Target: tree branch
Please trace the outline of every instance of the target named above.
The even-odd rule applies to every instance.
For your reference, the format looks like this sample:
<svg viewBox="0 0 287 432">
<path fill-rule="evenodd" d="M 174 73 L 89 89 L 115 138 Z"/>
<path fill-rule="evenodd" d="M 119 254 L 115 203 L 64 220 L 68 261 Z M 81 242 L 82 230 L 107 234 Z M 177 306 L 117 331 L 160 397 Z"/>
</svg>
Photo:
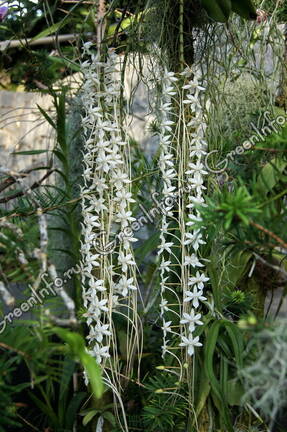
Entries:
<svg viewBox="0 0 287 432">
<path fill-rule="evenodd" d="M 38 39 L 35 40 L 32 38 L 16 40 L 8 40 L 0 42 L 0 51 L 3 51 L 10 48 L 25 47 L 28 45 L 30 46 L 43 45 L 49 45 L 55 43 L 56 43 L 56 37 L 54 36 L 47 36 L 49 37 L 45 37 Z M 74 41 L 75 40 L 81 35 L 77 34 L 66 34 L 64 35 L 59 35 L 57 39 L 58 39 L 58 42 Z M 84 33 L 84 36 L 92 36 L 93 34 L 89 32 L 90 33 Z"/>
<path fill-rule="evenodd" d="M 11 306 L 14 305 L 15 301 L 15 299 L 7 289 L 2 281 L 0 281 L 0 294 L 2 297 L 4 302 L 7 306 Z"/>
<path fill-rule="evenodd" d="M 55 170 L 53 169 L 51 169 L 38 181 L 33 184 L 28 190 L 20 191 L 14 194 L 1 199 L 0 200 L 0 204 L 2 203 L 6 203 L 16 198 L 23 196 L 29 191 L 33 190 L 39 187 Z M 17 181 L 16 179 L 15 182 Z"/>
<path fill-rule="evenodd" d="M 9 176 L 4 180 L 2 184 L 0 184 L 0 192 L 4 191 L 7 188 L 12 185 L 16 183 L 18 178 L 24 178 L 28 176 L 31 173 L 38 170 L 48 169 L 52 169 L 51 168 L 50 166 L 41 166 L 37 167 L 32 167 L 28 169 L 21 171 L 18 172 L 20 173 L 13 173 L 9 174 L 9 170 L 5 175 Z M 2 166 L 2 173 L 4 169 Z M 0 171 L 1 173 L 1 168 Z"/>
<path fill-rule="evenodd" d="M 274 233 L 265 228 L 259 224 L 256 223 L 252 221 L 250 221 L 250 225 L 256 228 L 262 232 L 266 234 L 270 237 L 272 238 L 285 249 L 287 250 L 287 243 L 282 239 Z"/>
</svg>

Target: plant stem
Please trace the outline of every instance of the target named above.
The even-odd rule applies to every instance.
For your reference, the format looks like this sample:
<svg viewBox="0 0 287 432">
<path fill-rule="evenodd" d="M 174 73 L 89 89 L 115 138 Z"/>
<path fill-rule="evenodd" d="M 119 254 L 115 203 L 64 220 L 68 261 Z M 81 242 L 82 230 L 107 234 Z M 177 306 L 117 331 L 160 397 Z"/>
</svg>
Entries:
<svg viewBox="0 0 287 432">
<path fill-rule="evenodd" d="M 98 3 L 97 23 L 96 25 L 97 31 L 97 44 L 98 50 L 100 50 L 105 31 L 105 22 L 104 17 L 105 19 L 106 9 L 105 0 L 99 0 Z"/>
<path fill-rule="evenodd" d="M 184 56 L 184 0 L 180 0 L 179 5 L 179 64 L 180 70 L 181 72 L 184 68 L 185 61 Z"/>
<path fill-rule="evenodd" d="M 287 189 L 285 189 L 285 190 L 281 192 L 274 197 L 267 201 L 266 201 L 259 206 L 259 208 L 263 207 L 278 199 L 279 199 L 285 195 L 287 194 Z"/>
<path fill-rule="evenodd" d="M 256 228 L 266 234 L 272 238 L 278 243 L 285 249 L 287 249 L 287 243 L 278 236 L 272 232 L 265 228 L 259 224 L 256 223 L 252 221 L 250 221 L 250 225 Z"/>
</svg>

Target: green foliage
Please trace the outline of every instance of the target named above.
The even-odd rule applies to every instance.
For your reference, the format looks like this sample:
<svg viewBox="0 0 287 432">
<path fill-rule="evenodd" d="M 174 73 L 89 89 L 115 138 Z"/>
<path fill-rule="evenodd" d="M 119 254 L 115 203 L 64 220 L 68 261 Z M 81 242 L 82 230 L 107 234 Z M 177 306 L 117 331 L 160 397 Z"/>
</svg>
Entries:
<svg viewBox="0 0 287 432">
<path fill-rule="evenodd" d="M 247 314 L 252 308 L 253 299 L 251 294 L 243 291 L 239 289 L 234 290 L 227 288 L 224 291 L 224 297 L 223 301 L 224 307 L 224 311 L 227 315 L 235 317 L 242 315 Z"/>
<path fill-rule="evenodd" d="M 239 186 L 233 193 L 225 189 L 219 193 L 212 199 L 207 199 L 207 207 L 203 207 L 201 210 L 204 220 L 208 223 L 217 227 L 222 225 L 225 230 L 241 222 L 246 226 L 248 226 L 250 222 L 250 218 L 260 213 L 260 210 L 257 203 L 253 200 L 245 186 Z"/>
<path fill-rule="evenodd" d="M 234 324 L 228 321 L 218 320 L 209 329 L 205 347 L 205 369 L 206 375 L 209 380 L 211 389 L 217 407 L 221 406 L 221 410 L 219 411 L 222 423 L 228 431 L 233 431 L 232 422 L 230 417 L 230 413 L 227 402 L 230 396 L 228 386 L 228 370 L 229 366 L 227 360 L 229 356 L 229 348 L 224 338 L 222 342 L 219 338 L 219 332 L 221 327 L 223 327 L 228 335 L 237 366 L 240 367 L 242 363 L 243 340 L 239 330 Z M 216 378 L 216 373 L 214 367 L 215 364 L 214 359 L 216 346 L 219 346 L 223 348 L 223 354 L 220 359 L 220 378 Z M 218 361 L 216 363 L 218 366 Z"/>
<path fill-rule="evenodd" d="M 11 11 L 1 26 L 1 40 L 34 38 L 34 40 L 58 32 L 64 27 L 62 31 L 66 33 L 83 32 L 91 31 L 93 28 L 92 20 L 86 20 L 86 10 L 82 7 L 81 2 L 77 5 L 66 4 L 64 8 L 59 7 L 58 2 L 54 0 L 48 3 L 41 1 L 36 4 L 28 0 L 24 0 L 20 2 L 9 1 Z M 68 43 L 61 47 L 61 57 L 51 51 L 50 47 L 46 45 L 41 45 L 31 48 L 23 43 L 21 47 L 17 48 L 11 49 L 1 57 L 0 66 L 1 70 L 10 76 L 10 82 L 6 88 L 16 87 L 20 84 L 24 85 L 26 89 L 40 89 L 51 86 L 58 79 L 68 75 L 74 70 L 71 62 L 75 55 L 75 49 L 70 47 Z"/>
<path fill-rule="evenodd" d="M 101 369 L 94 358 L 88 353 L 85 344 L 84 340 L 81 335 L 77 333 L 73 333 L 67 330 L 59 328 L 55 328 L 54 332 L 64 340 L 69 346 L 71 350 L 72 354 L 78 358 L 85 369 L 94 395 L 99 399 L 103 394 L 103 383 L 101 377 Z"/>
<path fill-rule="evenodd" d="M 274 13 L 274 10 L 276 10 L 276 14 L 278 15 L 278 20 L 283 23 L 286 23 L 287 15 L 287 7 L 286 2 L 282 1 L 281 1 L 278 3 L 276 3 L 276 0 L 265 0 L 264 5 L 264 9 L 270 14 Z M 277 9 L 276 7 L 277 5 Z"/>
<path fill-rule="evenodd" d="M 232 11 L 236 13 L 245 19 L 256 19 L 256 10 L 252 1 L 250 0 L 202 0 L 202 5 L 208 14 L 211 19 L 218 22 L 227 22 L 229 18 Z"/>
<path fill-rule="evenodd" d="M 143 421 L 146 429 L 152 432 L 164 431 L 168 430 L 173 431 L 185 431 L 186 409 L 186 404 L 175 399 L 171 405 L 168 400 L 164 401 L 162 397 L 158 396 L 151 399 L 147 404 L 144 409 L 143 417 Z"/>
<path fill-rule="evenodd" d="M 186 393 L 186 389 L 183 387 L 179 387 L 176 381 L 176 377 L 165 372 L 158 372 L 155 376 L 148 379 L 145 385 L 146 389 L 145 394 L 143 410 L 141 416 L 144 425 L 144 429 L 153 432 L 163 432 L 167 430 L 174 431 L 184 431 L 187 423 L 186 412 L 188 409 L 188 402 L 185 397 Z M 169 389 L 175 388 L 178 387 L 177 393 L 170 397 Z"/>
<path fill-rule="evenodd" d="M 9 327 L 1 337 L 0 348 L 5 351 L 1 356 L 0 366 L 1 376 L 0 382 L 1 402 L 7 402 L 6 406 L 1 415 L 1 420 L 10 419 L 17 418 L 15 423 L 21 426 L 23 418 L 40 429 L 48 425 L 58 430 L 71 430 L 78 421 L 78 413 L 83 402 L 88 396 L 87 391 L 81 391 L 81 384 L 77 390 L 73 389 L 73 378 L 77 372 L 77 364 L 73 357 L 79 358 L 82 364 L 91 374 L 91 383 L 97 395 L 100 394 L 102 384 L 98 367 L 86 352 L 83 343 L 83 339 L 78 335 L 63 329 L 43 328 L 35 321 L 32 325 L 24 322 L 15 329 Z M 59 333 L 72 349 L 67 351 L 67 346 L 54 336 Z M 21 407 L 16 409 L 15 399 Z M 16 418 L 18 410 L 22 417 Z M 12 376 L 16 377 L 12 385 Z"/>
<path fill-rule="evenodd" d="M 13 402 L 13 398 L 16 396 L 14 395 L 18 393 L 26 386 L 21 384 L 15 385 L 12 381 L 13 374 L 15 371 L 15 358 L 10 358 L 10 359 L 5 356 L 1 355 L 0 368 L 0 408 L 1 412 L 0 423 L 0 431 L 5 432 L 8 428 L 12 427 L 16 429 L 22 425 L 17 421 L 17 410 L 16 406 Z"/>
</svg>

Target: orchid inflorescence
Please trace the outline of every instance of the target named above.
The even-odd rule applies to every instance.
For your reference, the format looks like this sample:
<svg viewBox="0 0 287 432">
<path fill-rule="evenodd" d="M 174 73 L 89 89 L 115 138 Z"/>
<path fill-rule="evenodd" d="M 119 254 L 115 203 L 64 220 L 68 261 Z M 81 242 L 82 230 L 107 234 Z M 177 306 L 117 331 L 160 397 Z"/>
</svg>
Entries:
<svg viewBox="0 0 287 432">
<path fill-rule="evenodd" d="M 169 72 L 165 69 L 162 84 L 162 97 L 160 105 L 160 122 L 161 128 L 159 137 L 160 141 L 160 150 L 159 167 L 163 181 L 163 187 L 162 194 L 165 205 L 165 210 L 162 216 L 159 248 L 158 255 L 161 261 L 160 268 L 160 293 L 161 297 L 160 310 L 160 315 L 162 320 L 163 340 L 162 352 L 163 357 L 167 351 L 169 340 L 167 340 L 168 334 L 174 333 L 171 328 L 172 321 L 165 321 L 165 313 L 170 311 L 165 293 L 170 289 L 166 284 L 169 279 L 171 261 L 166 261 L 163 255 L 167 253 L 172 255 L 172 248 L 175 246 L 173 241 L 166 241 L 170 224 L 169 220 L 173 218 L 173 208 L 177 200 L 177 172 L 175 168 L 172 131 L 175 124 L 175 119 L 172 113 L 173 107 L 172 98 L 178 94 L 174 84 L 179 80 L 173 72 Z"/>
<path fill-rule="evenodd" d="M 89 59 L 82 62 L 82 69 L 84 76 L 82 99 L 85 110 L 82 120 L 85 137 L 83 161 L 84 165 L 82 195 L 82 240 L 81 244 L 82 266 L 83 303 L 86 311 L 83 315 L 89 328 L 88 338 L 91 353 L 103 367 L 111 355 L 111 350 L 116 351 L 115 333 L 113 329 L 112 314 L 118 313 L 122 315 L 126 313 L 129 322 L 134 323 L 129 327 L 134 331 L 135 310 L 137 292 L 138 288 L 135 271 L 135 263 L 131 246 L 135 240 L 132 230 L 126 230 L 134 219 L 130 210 L 130 203 L 134 202 L 130 191 L 131 183 L 129 171 L 128 146 L 124 131 L 121 125 L 118 107 L 121 90 L 120 70 L 120 57 L 111 49 L 105 57 L 93 53 L 91 49 L 91 43 L 85 43 L 84 48 L 84 55 Z M 123 232 L 124 228 L 126 233 L 116 251 L 112 254 L 101 253 L 98 247 L 98 239 L 104 237 L 104 244 L 108 243 L 115 230 Z M 135 334 L 130 345 L 130 350 L 135 345 Z"/>
<path fill-rule="evenodd" d="M 84 316 L 89 327 L 88 339 L 91 353 L 101 364 L 110 358 L 112 349 L 116 355 L 117 346 L 115 337 L 113 317 L 114 313 L 126 314 L 128 321 L 135 323 L 137 319 L 136 297 L 138 288 L 132 244 L 136 240 L 130 227 L 134 221 L 130 207 L 134 201 L 131 194 L 130 164 L 126 134 L 120 120 L 119 108 L 122 85 L 120 78 L 120 58 L 112 49 L 104 58 L 91 52 L 91 44 L 87 42 L 84 46 L 84 55 L 89 58 L 81 63 L 85 79 L 82 98 L 85 111 L 82 121 L 86 139 L 84 147 L 84 184 L 82 188 L 83 239 L 82 244 L 83 303 L 86 310 Z M 204 227 L 200 226 L 201 219 L 197 204 L 204 205 L 204 177 L 206 173 L 203 162 L 206 151 L 204 116 L 199 94 L 204 90 L 196 76 L 191 78 L 192 72 L 188 69 L 178 75 L 165 69 L 162 81 L 162 95 L 160 105 L 160 150 L 159 167 L 163 181 L 164 214 L 161 221 L 159 254 L 160 260 L 160 312 L 163 334 L 163 356 L 170 351 L 168 337 L 174 335 L 180 337 L 179 347 L 187 347 L 188 355 L 193 356 L 195 347 L 200 346 L 199 337 L 194 335 L 196 328 L 202 324 L 201 315 L 198 311 L 201 302 L 205 300 L 203 288 L 208 279 L 202 271 L 203 266 L 199 254 L 200 246 L 205 244 L 203 237 Z M 99 235 L 107 244 L 115 229 L 125 233 L 119 246 L 112 254 L 101 253 L 96 246 Z M 177 276 L 177 272 L 172 269 L 172 265 L 180 265 L 181 271 L 182 298 L 172 286 L 171 275 Z M 181 144 L 177 131 L 178 124 L 187 111 L 189 118 Z M 170 307 L 167 293 L 174 296 L 179 307 L 178 311 Z M 174 234 L 172 224 L 176 220 L 179 224 L 180 239 Z M 166 313 L 176 315 L 178 326 L 166 318 Z M 181 259 L 175 252 L 178 239 L 182 250 Z M 134 338 L 128 342 L 131 352 L 136 343 Z M 178 208 L 178 220 L 174 215 L 175 204 Z M 179 100 L 179 114 L 173 110 Z M 179 188 L 185 182 L 187 186 L 181 193 Z M 181 80 L 185 84 L 179 89 Z M 137 328 L 133 323 L 130 328 Z M 171 259 L 166 259 L 167 253 Z"/>
<path fill-rule="evenodd" d="M 192 73 L 190 69 L 186 69 L 182 74 L 189 81 L 182 88 L 184 92 L 188 92 L 183 100 L 183 104 L 188 106 L 192 117 L 187 126 L 190 131 L 187 136 L 188 140 L 188 168 L 185 173 L 187 178 L 188 202 L 186 207 L 188 212 L 188 220 L 185 227 L 184 245 L 187 249 L 187 253 L 184 262 L 187 280 L 187 291 L 184 283 L 183 301 L 184 305 L 189 304 L 189 311 L 184 311 L 180 323 L 186 327 L 186 334 L 182 336 L 180 346 L 187 347 L 187 352 L 191 357 L 194 353 L 194 348 L 202 345 L 199 341 L 199 336 L 194 336 L 195 327 L 203 324 L 201 313 L 197 311 L 201 302 L 206 300 L 203 292 L 205 283 L 209 280 L 205 275 L 202 270 L 204 266 L 200 260 L 198 253 L 200 246 L 206 243 L 203 238 L 204 226 L 200 225 L 201 220 L 200 213 L 196 206 L 199 205 L 204 205 L 204 192 L 206 188 L 204 185 L 204 176 L 208 174 L 204 165 L 204 159 L 207 153 L 207 144 L 204 139 L 206 128 L 203 109 L 200 100 L 200 93 L 206 90 L 199 83 L 199 79 L 196 74 L 191 78 Z"/>
<path fill-rule="evenodd" d="M 162 321 L 163 339 L 162 354 L 172 353 L 169 344 L 168 335 L 176 335 L 181 336 L 179 346 L 186 347 L 189 356 L 194 355 L 194 348 L 202 345 L 199 341 L 199 337 L 194 335 L 196 327 L 203 324 L 201 314 L 198 310 L 201 302 L 206 300 L 203 292 L 204 284 L 209 280 L 202 271 L 203 265 L 198 254 L 200 246 L 205 244 L 203 236 L 204 227 L 200 226 L 201 218 L 197 205 L 204 205 L 204 177 L 207 173 L 203 163 L 206 152 L 207 145 L 204 138 L 206 128 L 203 111 L 200 101 L 200 94 L 205 89 L 200 86 L 198 76 L 191 78 L 192 74 L 191 69 L 185 69 L 178 77 L 172 72 L 165 70 L 163 80 L 162 101 L 160 109 L 161 115 L 160 147 L 161 151 L 159 166 L 163 180 L 163 187 L 162 194 L 166 204 L 161 227 L 160 242 L 158 254 L 161 260 L 160 269 L 160 281 L 161 293 L 160 314 Z M 177 292 L 173 285 L 171 276 L 177 274 L 172 269 L 172 265 L 181 265 L 181 278 L 177 285 L 181 285 L 183 293 L 183 302 L 181 302 Z M 172 321 L 165 318 L 167 313 L 177 315 L 180 319 L 179 331 L 174 331 L 175 326 Z M 180 239 L 173 234 L 170 225 L 173 220 L 179 224 Z M 180 134 L 182 140 L 178 140 L 177 129 L 182 117 L 186 132 Z M 175 297 L 178 307 L 178 312 L 169 305 L 167 298 L 171 295 Z M 173 111 L 174 107 L 173 101 L 180 101 L 179 119 Z M 176 237 L 182 252 L 181 262 L 174 250 L 178 245 Z M 186 81 L 180 90 L 175 87 L 181 78 Z M 177 204 L 178 219 L 173 213 L 175 204 Z M 186 110 L 191 118 L 186 124 L 185 117 Z M 168 254 L 171 260 L 166 260 L 162 257 Z M 188 185 L 182 188 L 183 183 Z"/>
</svg>

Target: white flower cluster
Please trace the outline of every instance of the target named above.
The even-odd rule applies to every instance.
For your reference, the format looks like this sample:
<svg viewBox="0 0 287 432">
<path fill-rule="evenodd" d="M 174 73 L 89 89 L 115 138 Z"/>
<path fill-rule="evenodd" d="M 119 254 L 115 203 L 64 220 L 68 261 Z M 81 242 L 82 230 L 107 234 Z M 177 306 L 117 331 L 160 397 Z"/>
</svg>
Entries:
<svg viewBox="0 0 287 432">
<path fill-rule="evenodd" d="M 157 255 L 161 258 L 160 273 L 160 291 L 161 295 L 160 314 L 162 321 L 163 339 L 162 354 L 165 355 L 168 349 L 167 333 L 173 333 L 171 327 L 172 321 L 166 321 L 164 316 L 166 311 L 171 311 L 168 306 L 168 302 L 165 298 L 165 292 L 169 289 L 166 283 L 169 279 L 170 267 L 171 261 L 164 261 L 162 255 L 165 251 L 172 255 L 173 242 L 166 242 L 166 237 L 169 233 L 168 232 L 170 224 L 167 219 L 173 216 L 172 210 L 177 200 L 177 172 L 175 168 L 174 159 L 173 138 L 172 133 L 175 123 L 172 111 L 173 109 L 172 98 L 177 95 L 175 84 L 178 80 L 173 72 L 169 72 L 165 69 L 162 84 L 162 97 L 160 109 L 161 117 L 160 146 L 160 151 L 159 166 L 163 182 L 163 188 L 162 193 L 165 210 L 162 219 L 159 250 Z"/>
<path fill-rule="evenodd" d="M 204 167 L 203 160 L 206 153 L 207 144 L 204 139 L 206 126 L 200 101 L 200 92 L 205 89 L 199 85 L 198 77 L 191 78 L 190 68 L 180 74 L 187 83 L 180 89 L 184 95 L 183 99 L 179 97 L 180 91 L 174 86 L 178 79 L 173 72 L 164 71 L 162 98 L 160 109 L 161 116 L 160 151 L 159 167 L 163 181 L 163 198 L 165 205 L 165 212 L 162 218 L 162 222 L 158 255 L 160 256 L 167 253 L 175 258 L 175 264 L 178 260 L 172 249 L 177 246 L 171 239 L 175 238 L 170 227 L 170 221 L 177 220 L 172 211 L 175 204 L 186 203 L 183 210 L 188 212 L 188 220 L 180 227 L 183 237 L 182 245 L 184 252 L 181 267 L 182 271 L 183 305 L 169 280 L 170 273 L 178 274 L 171 269 L 171 261 L 161 257 L 160 274 L 160 284 L 161 292 L 160 315 L 162 320 L 163 340 L 162 352 L 164 356 L 169 350 L 169 344 L 168 335 L 176 334 L 180 337 L 180 346 L 187 347 L 188 355 L 193 356 L 194 348 L 201 345 L 199 338 L 194 336 L 195 327 L 202 324 L 201 315 L 198 311 L 201 301 L 207 300 L 203 294 L 204 283 L 209 280 L 199 269 L 204 267 L 198 255 L 198 251 L 201 245 L 205 244 L 202 229 L 193 228 L 194 224 L 201 222 L 200 212 L 196 209 L 196 204 L 204 204 L 203 194 L 205 189 L 203 176 L 207 174 Z M 183 160 L 185 154 L 174 147 L 174 141 L 179 146 L 176 120 L 173 101 L 177 104 L 180 98 L 181 104 L 179 112 L 179 123 L 181 114 L 188 111 L 188 116 L 192 118 L 187 124 L 184 132 L 188 145 L 188 160 Z M 178 180 L 179 176 L 174 161 L 176 157 L 179 170 L 183 165 L 188 167 L 183 173 L 187 183 L 187 187 L 179 196 L 178 191 Z M 180 325 L 185 326 L 178 331 L 172 330 L 172 322 L 165 319 L 166 313 L 173 313 L 180 317 Z M 180 311 L 179 315 L 174 308 L 171 308 L 167 299 L 167 292 L 171 293 L 177 299 Z"/>
<path fill-rule="evenodd" d="M 196 326 L 202 325 L 201 315 L 198 310 L 201 301 L 206 300 L 203 291 L 205 282 L 209 280 L 202 271 L 203 266 L 197 254 L 200 246 L 206 243 L 203 238 L 203 234 L 204 226 L 199 229 L 194 229 L 194 224 L 202 221 L 199 211 L 194 207 L 198 204 L 203 205 L 204 201 L 203 193 L 206 188 L 204 185 L 204 176 L 208 174 L 204 166 L 203 161 L 206 154 L 207 144 L 204 139 L 206 127 L 202 107 L 200 101 L 200 93 L 205 89 L 199 85 L 199 78 L 195 75 L 191 80 L 191 71 L 187 69 L 181 74 L 189 81 L 182 88 L 186 93 L 183 104 L 188 106 L 193 119 L 186 125 L 193 131 L 188 135 L 189 141 L 189 156 L 188 169 L 185 174 L 186 174 L 188 186 L 188 201 L 187 208 L 189 212 L 184 241 L 188 253 L 185 257 L 184 265 L 186 269 L 188 277 L 188 290 L 184 290 L 184 296 L 183 300 L 184 304 L 190 305 L 188 312 L 184 312 L 180 323 L 186 327 L 185 337 L 182 334 L 180 346 L 187 347 L 187 352 L 191 357 L 194 353 L 194 348 L 202 345 L 199 341 L 199 337 L 194 337 L 194 333 Z"/>
<path fill-rule="evenodd" d="M 99 237 L 105 237 L 106 245 L 115 225 L 122 233 L 134 219 L 130 210 L 130 203 L 134 201 L 130 189 L 130 184 L 128 160 L 128 142 L 123 138 L 124 134 L 120 126 L 119 113 L 119 101 L 121 90 L 120 74 L 117 69 L 120 64 L 120 59 L 111 49 L 104 61 L 92 52 L 90 43 L 85 43 L 84 48 L 84 55 L 89 58 L 81 64 L 84 75 L 83 93 L 82 98 L 85 111 L 82 120 L 85 135 L 83 185 L 81 192 L 83 196 L 82 207 L 83 220 L 82 225 L 82 240 L 81 245 L 82 265 L 83 302 L 86 309 L 85 317 L 90 331 L 87 338 L 91 348 L 90 352 L 101 363 L 110 356 L 110 347 L 112 336 L 112 327 L 111 318 L 112 310 L 123 302 L 127 301 L 128 297 L 138 289 L 134 274 L 135 263 L 131 249 L 131 243 L 135 241 L 132 230 L 127 231 L 127 235 L 122 237 L 122 241 L 119 246 L 118 259 L 114 258 L 115 254 L 109 255 L 102 253 L 95 246 Z"/>
</svg>

